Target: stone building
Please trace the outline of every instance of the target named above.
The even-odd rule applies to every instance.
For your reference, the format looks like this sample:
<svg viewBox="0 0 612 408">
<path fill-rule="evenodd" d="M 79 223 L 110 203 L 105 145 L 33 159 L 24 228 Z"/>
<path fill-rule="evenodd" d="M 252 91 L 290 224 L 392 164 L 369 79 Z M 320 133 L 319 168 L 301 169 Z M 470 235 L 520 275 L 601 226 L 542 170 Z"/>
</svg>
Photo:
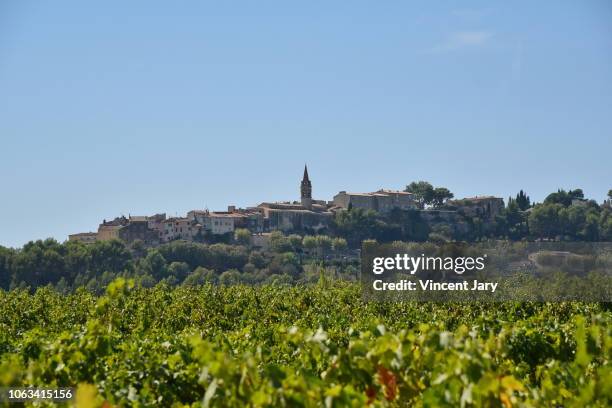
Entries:
<svg viewBox="0 0 612 408">
<path fill-rule="evenodd" d="M 308 210 L 312 210 L 312 185 L 308 175 L 307 167 L 305 164 L 303 178 L 301 182 L 301 186 L 300 190 L 301 194 L 301 205 Z"/>
<path fill-rule="evenodd" d="M 123 216 L 115 218 L 115 219 L 111 221 L 102 220 L 104 221 L 99 225 L 97 235 L 97 239 L 101 241 L 116 239 L 120 239 L 119 234 L 119 230 L 128 223 L 128 218 Z"/>
<path fill-rule="evenodd" d="M 163 227 L 161 232 L 160 241 L 164 243 L 176 240 L 186 240 L 191 241 L 202 232 L 202 225 L 196 221 L 188 218 L 178 217 L 171 217 L 162 222 Z"/>
<path fill-rule="evenodd" d="M 148 228 L 150 229 L 158 232 L 158 236 L 160 232 L 161 232 L 163 223 L 166 219 L 166 215 L 165 213 L 161 213 L 159 214 L 155 214 L 151 216 L 147 216 L 146 218 L 148 223 Z"/>
<path fill-rule="evenodd" d="M 263 213 L 260 209 L 256 207 L 252 207 L 244 209 L 236 209 L 235 206 L 228 206 L 228 213 L 233 214 L 234 220 L 234 224 L 235 228 L 242 228 L 247 229 L 253 233 L 259 233 L 263 232 L 264 226 L 264 217 Z"/>
<path fill-rule="evenodd" d="M 81 233 L 73 234 L 69 235 L 69 241 L 75 241 L 80 242 L 86 244 L 92 244 L 97 241 L 98 237 L 97 239 L 98 234 L 95 232 L 84 232 L 86 233 Z"/>
<path fill-rule="evenodd" d="M 221 235 L 231 233 L 233 233 L 235 226 L 235 218 L 239 218 L 239 216 L 234 216 L 234 214 L 229 212 L 211 212 L 207 210 L 192 210 L 187 214 L 187 218 L 201 225 L 204 233 L 205 232 L 215 235 Z"/>
<path fill-rule="evenodd" d="M 275 230 L 279 230 L 287 232 L 293 231 L 319 232 L 328 227 L 333 217 L 328 205 L 323 201 L 312 199 L 312 184 L 309 177 L 306 165 L 304 171 L 303 178 L 300 185 L 300 202 L 279 202 L 273 203 L 267 202 L 261 203 L 258 207 L 263 215 L 264 223 L 264 230 L 268 231 Z"/>
<path fill-rule="evenodd" d="M 238 209 L 234 206 L 228 206 L 228 211 L 191 210 L 187 215 L 188 219 L 195 220 L 202 225 L 205 231 L 216 235 L 220 235 L 234 232 L 235 228 L 244 228 L 254 233 L 259 233 L 263 231 L 264 225 L 264 216 L 260 209 L 256 208 Z"/>
<path fill-rule="evenodd" d="M 141 240 L 148 245 L 154 245 L 159 243 L 160 237 L 159 230 L 150 228 L 149 217 L 143 216 L 129 216 L 129 218 L 122 216 L 110 221 L 105 220 L 98 226 L 97 239 L 101 241 L 115 239 L 120 239 L 126 242 L 130 243 L 137 240 Z"/>
<path fill-rule="evenodd" d="M 461 199 L 459 200 L 448 200 L 447 205 L 451 208 L 455 209 L 460 213 L 472 217 L 478 217 L 485 221 L 489 221 L 494 220 L 497 215 L 503 210 L 505 206 L 502 198 L 491 196 L 476 196 Z"/>
<path fill-rule="evenodd" d="M 147 245 L 154 245 L 159 243 L 160 238 L 159 231 L 149 228 L 149 221 L 147 216 L 130 216 L 127 223 L 121 227 L 118 231 L 119 238 L 124 241 L 130 243 L 139 240 L 143 242 Z"/>
<path fill-rule="evenodd" d="M 367 193 L 349 193 L 345 191 L 340 191 L 333 199 L 333 204 L 338 207 L 343 209 L 356 208 L 360 208 L 366 210 L 371 210 L 383 213 L 387 213 L 396 208 L 404 210 L 412 209 L 416 209 L 417 205 L 415 201 L 412 193 L 401 191 L 382 189 L 375 192 Z"/>
<path fill-rule="evenodd" d="M 287 232 L 292 231 L 306 231 L 319 232 L 328 227 L 333 217 L 333 213 L 324 206 L 313 204 L 311 209 L 306 209 L 303 205 L 295 203 L 262 203 L 258 206 L 262 209 L 264 216 L 264 229 L 269 231 L 274 230 L 279 230 Z"/>
<path fill-rule="evenodd" d="M 234 232 L 235 228 L 235 219 L 232 213 L 222 212 L 211 212 L 208 216 L 204 218 L 204 224 L 202 224 L 205 231 L 209 232 L 214 235 L 219 235 L 230 234 Z"/>
</svg>

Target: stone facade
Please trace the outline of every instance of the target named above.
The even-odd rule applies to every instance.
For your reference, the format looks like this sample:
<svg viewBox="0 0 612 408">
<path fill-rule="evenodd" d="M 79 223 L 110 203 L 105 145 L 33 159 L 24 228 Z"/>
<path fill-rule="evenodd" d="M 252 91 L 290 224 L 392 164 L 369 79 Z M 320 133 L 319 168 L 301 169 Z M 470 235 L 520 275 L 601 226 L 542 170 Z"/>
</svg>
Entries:
<svg viewBox="0 0 612 408">
<path fill-rule="evenodd" d="M 129 243 L 137 240 L 141 240 L 148 245 L 155 245 L 159 243 L 160 239 L 160 231 L 150 228 L 149 217 L 141 216 L 131 216 L 127 218 L 123 216 L 108 222 L 105 220 L 99 225 L 97 235 L 97 240 L 105 241 L 103 240 L 119 239 Z"/>
<path fill-rule="evenodd" d="M 97 236 L 97 240 L 104 241 L 106 240 L 119 239 L 119 230 L 122 226 L 105 226 L 101 225 L 98 229 Z"/>
<path fill-rule="evenodd" d="M 311 210 L 300 204 L 284 203 L 263 203 L 259 205 L 264 215 L 264 229 L 268 231 L 278 230 L 283 231 L 309 231 L 318 232 L 327 228 L 333 217 L 333 213 L 323 206 L 315 204 L 311 205 Z"/>
<path fill-rule="evenodd" d="M 241 216 L 230 212 L 211 212 L 207 210 L 194 210 L 187 213 L 187 218 L 203 226 L 203 231 L 216 235 L 221 235 L 231 233 L 233 233 L 235 229 L 235 218 L 241 218 Z"/>
<path fill-rule="evenodd" d="M 166 219 L 166 214 L 164 213 L 160 213 L 162 214 L 154 214 L 156 215 L 146 217 L 147 222 L 148 224 L 148 228 L 154 231 L 157 231 L 158 235 L 159 235 L 162 229 L 163 223 Z"/>
<path fill-rule="evenodd" d="M 303 177 L 300 188 L 301 196 L 301 205 L 307 209 L 312 209 L 312 185 L 308 173 L 306 165 L 305 165 Z"/>
<path fill-rule="evenodd" d="M 325 230 L 329 225 L 333 217 L 333 212 L 330 211 L 330 207 L 325 201 L 312 199 L 312 184 L 309 177 L 306 165 L 304 171 L 303 178 L 300 185 L 300 202 L 279 202 L 273 203 L 267 202 L 261 203 L 258 207 L 259 211 L 263 214 L 264 226 L 264 231 L 271 231 L 278 230 L 286 232 L 295 231 L 313 232 L 315 233 Z"/>
<path fill-rule="evenodd" d="M 142 216 L 130 216 L 127 223 L 118 230 L 119 239 L 129 243 L 133 242 L 137 240 L 143 241 L 147 245 L 154 245 L 159 243 L 160 236 L 159 235 L 159 231 L 149 228 L 149 224 L 148 217 Z"/>
<path fill-rule="evenodd" d="M 490 196 L 476 196 L 461 199 L 459 200 L 449 200 L 447 204 L 450 208 L 456 209 L 460 213 L 472 217 L 478 217 L 486 221 L 492 221 L 505 207 L 503 199 L 498 197 Z"/>
<path fill-rule="evenodd" d="M 234 217 L 234 224 L 235 228 L 242 228 L 247 229 L 253 233 L 260 233 L 264 231 L 264 216 L 262 212 L 257 208 L 256 209 L 236 210 L 233 211 Z"/>
<path fill-rule="evenodd" d="M 102 241 L 116 239 L 120 239 L 119 234 L 119 230 L 128 223 L 128 219 L 123 216 L 122 217 L 118 217 L 111 221 L 102 220 L 104 221 L 99 225 L 97 235 L 97 239 Z"/>
<path fill-rule="evenodd" d="M 345 191 L 340 192 L 333 198 L 333 204 L 338 207 L 345 209 L 354 208 L 360 208 L 366 210 L 371 210 L 383 213 L 387 213 L 396 208 L 404 210 L 416 209 L 417 207 L 413 194 L 407 192 L 381 189 L 375 192 L 367 193 L 349 193 Z"/>
<path fill-rule="evenodd" d="M 69 241 L 75 241 L 80 242 L 86 244 L 92 244 L 97 241 L 98 237 L 97 239 L 98 234 L 95 232 L 84 232 L 86 233 L 81 233 L 73 234 L 69 235 Z"/>
<path fill-rule="evenodd" d="M 202 230 L 202 226 L 195 221 L 188 218 L 176 217 L 165 219 L 162 224 L 163 226 L 160 238 L 161 242 L 169 242 L 175 240 L 184 240 L 193 241 L 195 237 L 200 234 Z"/>
</svg>

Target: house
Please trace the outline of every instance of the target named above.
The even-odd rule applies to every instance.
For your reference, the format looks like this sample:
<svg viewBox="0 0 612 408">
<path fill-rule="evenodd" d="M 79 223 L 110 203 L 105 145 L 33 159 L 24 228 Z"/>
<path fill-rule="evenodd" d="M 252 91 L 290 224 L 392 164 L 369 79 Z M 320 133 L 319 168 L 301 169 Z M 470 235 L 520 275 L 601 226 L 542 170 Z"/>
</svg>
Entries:
<svg viewBox="0 0 612 408">
<path fill-rule="evenodd" d="M 97 240 L 105 241 L 103 240 L 119 239 L 129 243 L 139 240 L 148 245 L 154 245 L 159 243 L 159 231 L 149 228 L 149 217 L 143 216 L 129 216 L 129 218 L 122 216 L 110 221 L 105 220 L 98 226 Z"/>
<path fill-rule="evenodd" d="M 234 232 L 235 226 L 235 219 L 241 217 L 238 215 L 234 215 L 234 213 L 226 212 L 211 212 L 207 210 L 192 210 L 187 215 L 188 219 L 201 225 L 204 233 L 205 232 L 215 235 L 222 235 Z"/>
<path fill-rule="evenodd" d="M 162 228 L 160 237 L 160 241 L 164 243 L 176 240 L 186 240 L 191 241 L 202 232 L 202 225 L 196 221 L 188 218 L 178 217 L 173 217 L 162 221 Z"/>
</svg>

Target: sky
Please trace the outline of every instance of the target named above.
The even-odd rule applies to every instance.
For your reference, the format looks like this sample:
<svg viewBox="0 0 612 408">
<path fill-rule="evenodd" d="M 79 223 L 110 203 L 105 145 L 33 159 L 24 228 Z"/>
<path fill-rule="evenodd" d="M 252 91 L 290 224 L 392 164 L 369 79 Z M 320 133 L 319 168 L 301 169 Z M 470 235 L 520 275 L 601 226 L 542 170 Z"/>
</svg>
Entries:
<svg viewBox="0 0 612 408">
<path fill-rule="evenodd" d="M 423 180 L 448 188 L 458 197 L 492 194 L 506 198 L 522 189 L 537 202 L 559 188 L 582 188 L 587 196 L 602 202 L 612 185 L 612 3 L 608 1 L 476 1 L 470 2 L 432 1 L 231 1 L 106 1 L 102 2 L 3 0 L 0 11 L 0 245 L 18 247 L 31 240 L 53 237 L 62 242 L 70 233 L 94 231 L 103 219 L 166 212 L 168 216 L 181 215 L 192 209 L 225 210 L 227 205 L 252 206 L 264 201 L 297 200 L 304 163 L 308 163 L 314 198 L 330 200 L 340 190 L 363 192 L 382 188 L 403 189 L 410 181 Z"/>
</svg>

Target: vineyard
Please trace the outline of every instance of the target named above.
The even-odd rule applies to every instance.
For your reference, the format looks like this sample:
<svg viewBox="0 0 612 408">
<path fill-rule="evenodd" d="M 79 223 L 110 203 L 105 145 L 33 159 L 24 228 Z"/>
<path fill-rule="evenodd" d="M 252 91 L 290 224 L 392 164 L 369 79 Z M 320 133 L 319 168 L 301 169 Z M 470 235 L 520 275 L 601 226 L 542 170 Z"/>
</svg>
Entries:
<svg viewBox="0 0 612 408">
<path fill-rule="evenodd" d="M 164 284 L 149 288 L 134 287 L 131 281 L 120 279 L 111 283 L 102 297 L 83 290 L 64 296 L 49 288 L 39 288 L 33 295 L 24 290 L 0 291 L 0 386 L 39 386 L 76 387 L 76 404 L 84 407 L 107 406 L 266 406 L 275 407 L 454 406 L 612 406 L 612 314 L 607 304 L 583 303 L 389 303 L 363 302 L 359 284 L 321 281 L 317 284 L 297 286 L 205 286 L 172 288 Z"/>
</svg>

